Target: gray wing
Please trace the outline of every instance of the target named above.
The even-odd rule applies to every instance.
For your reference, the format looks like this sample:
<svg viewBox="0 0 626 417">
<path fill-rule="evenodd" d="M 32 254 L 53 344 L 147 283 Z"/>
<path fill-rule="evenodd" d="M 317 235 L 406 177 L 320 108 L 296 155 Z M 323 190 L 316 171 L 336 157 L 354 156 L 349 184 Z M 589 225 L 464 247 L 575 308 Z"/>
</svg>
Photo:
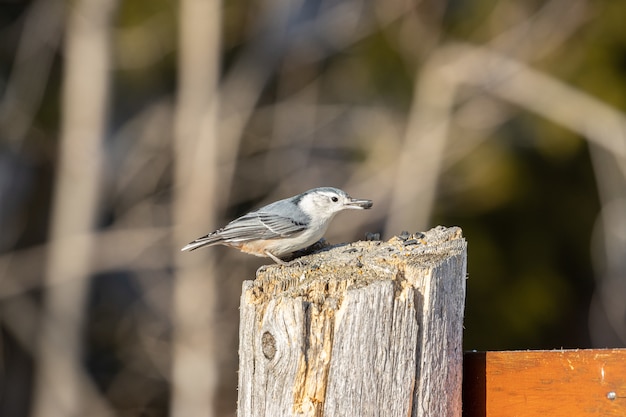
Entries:
<svg viewBox="0 0 626 417">
<path fill-rule="evenodd" d="M 224 241 L 237 242 L 241 242 L 260 239 L 272 239 L 291 236 L 304 231 L 311 220 L 305 214 L 301 212 L 291 200 L 282 200 L 245 215 L 236 219 L 217 232 Z"/>
<path fill-rule="evenodd" d="M 261 239 L 271 239 L 292 236 L 305 230 L 311 220 L 297 207 L 297 199 L 292 198 L 276 202 L 249 213 L 232 221 L 223 228 L 195 240 L 191 242 L 181 249 L 183 251 L 194 250 L 203 246 L 218 244 L 238 243 Z"/>
</svg>

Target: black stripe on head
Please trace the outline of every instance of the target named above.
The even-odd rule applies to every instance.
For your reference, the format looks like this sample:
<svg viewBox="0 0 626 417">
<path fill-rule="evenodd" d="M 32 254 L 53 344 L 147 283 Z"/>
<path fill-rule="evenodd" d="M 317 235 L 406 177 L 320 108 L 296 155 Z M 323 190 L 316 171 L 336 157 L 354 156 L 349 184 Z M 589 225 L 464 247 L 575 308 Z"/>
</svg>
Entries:
<svg viewBox="0 0 626 417">
<path fill-rule="evenodd" d="M 293 204 L 297 206 L 305 195 L 309 193 L 307 192 L 300 194 L 293 197 L 291 201 Z"/>
<path fill-rule="evenodd" d="M 309 191 L 315 191 L 324 192 L 333 193 L 341 195 L 347 196 L 347 192 L 346 194 L 343 190 L 333 187 L 319 187 L 319 188 L 312 190 Z"/>
<path fill-rule="evenodd" d="M 348 197 L 347 193 L 339 189 L 332 187 L 320 187 L 311 189 L 304 192 L 291 198 L 291 202 L 295 205 L 298 206 L 302 199 L 306 196 L 313 193 L 320 192 L 324 192 L 333 193 L 341 195 Z"/>
<path fill-rule="evenodd" d="M 340 189 L 333 187 L 319 187 L 312 189 L 308 190 L 301 194 L 297 196 L 295 196 L 299 199 L 296 201 L 300 201 L 305 195 L 311 194 L 315 192 L 324 192 L 333 193 L 341 195 L 347 195 L 345 192 Z"/>
</svg>

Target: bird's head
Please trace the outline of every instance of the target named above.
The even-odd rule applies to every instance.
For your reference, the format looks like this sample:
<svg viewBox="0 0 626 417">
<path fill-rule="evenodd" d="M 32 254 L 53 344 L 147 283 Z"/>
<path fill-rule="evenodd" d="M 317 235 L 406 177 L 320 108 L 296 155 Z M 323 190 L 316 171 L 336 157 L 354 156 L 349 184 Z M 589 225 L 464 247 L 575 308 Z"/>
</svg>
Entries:
<svg viewBox="0 0 626 417">
<path fill-rule="evenodd" d="M 367 209 L 371 208 L 373 204 L 371 200 L 359 199 L 352 198 L 345 192 L 339 189 L 330 187 L 323 187 L 310 190 L 298 196 L 298 206 L 310 217 L 317 220 L 325 220 L 331 218 L 340 211 L 348 209 Z"/>
</svg>

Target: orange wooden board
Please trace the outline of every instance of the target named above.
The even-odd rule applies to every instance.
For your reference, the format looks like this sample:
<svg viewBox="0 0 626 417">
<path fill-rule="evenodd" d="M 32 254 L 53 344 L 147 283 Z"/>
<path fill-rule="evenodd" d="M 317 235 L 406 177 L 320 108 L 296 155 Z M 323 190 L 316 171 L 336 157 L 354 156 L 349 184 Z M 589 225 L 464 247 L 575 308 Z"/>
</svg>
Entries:
<svg viewBox="0 0 626 417">
<path fill-rule="evenodd" d="M 523 351 L 469 352 L 464 355 L 463 412 L 464 417 L 582 417 L 595 416 L 610 417 L 615 416 L 626 417 L 626 349 Z"/>
</svg>

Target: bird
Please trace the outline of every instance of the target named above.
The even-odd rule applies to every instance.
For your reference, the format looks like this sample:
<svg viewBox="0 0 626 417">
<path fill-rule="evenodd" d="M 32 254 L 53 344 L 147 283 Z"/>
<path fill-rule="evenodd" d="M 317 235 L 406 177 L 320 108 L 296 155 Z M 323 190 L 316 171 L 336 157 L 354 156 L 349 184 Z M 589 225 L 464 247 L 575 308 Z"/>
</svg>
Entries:
<svg viewBox="0 0 626 417">
<path fill-rule="evenodd" d="M 269 257 L 278 264 L 287 265 L 281 257 L 310 246 L 322 238 L 335 215 L 341 211 L 349 209 L 370 209 L 374 203 L 370 200 L 352 198 L 345 191 L 331 187 L 317 187 L 295 196 L 274 202 L 235 219 L 222 228 L 196 239 L 183 247 L 180 251 L 191 251 L 205 246 L 222 245 L 238 249 L 243 252 L 261 257 Z"/>
</svg>

